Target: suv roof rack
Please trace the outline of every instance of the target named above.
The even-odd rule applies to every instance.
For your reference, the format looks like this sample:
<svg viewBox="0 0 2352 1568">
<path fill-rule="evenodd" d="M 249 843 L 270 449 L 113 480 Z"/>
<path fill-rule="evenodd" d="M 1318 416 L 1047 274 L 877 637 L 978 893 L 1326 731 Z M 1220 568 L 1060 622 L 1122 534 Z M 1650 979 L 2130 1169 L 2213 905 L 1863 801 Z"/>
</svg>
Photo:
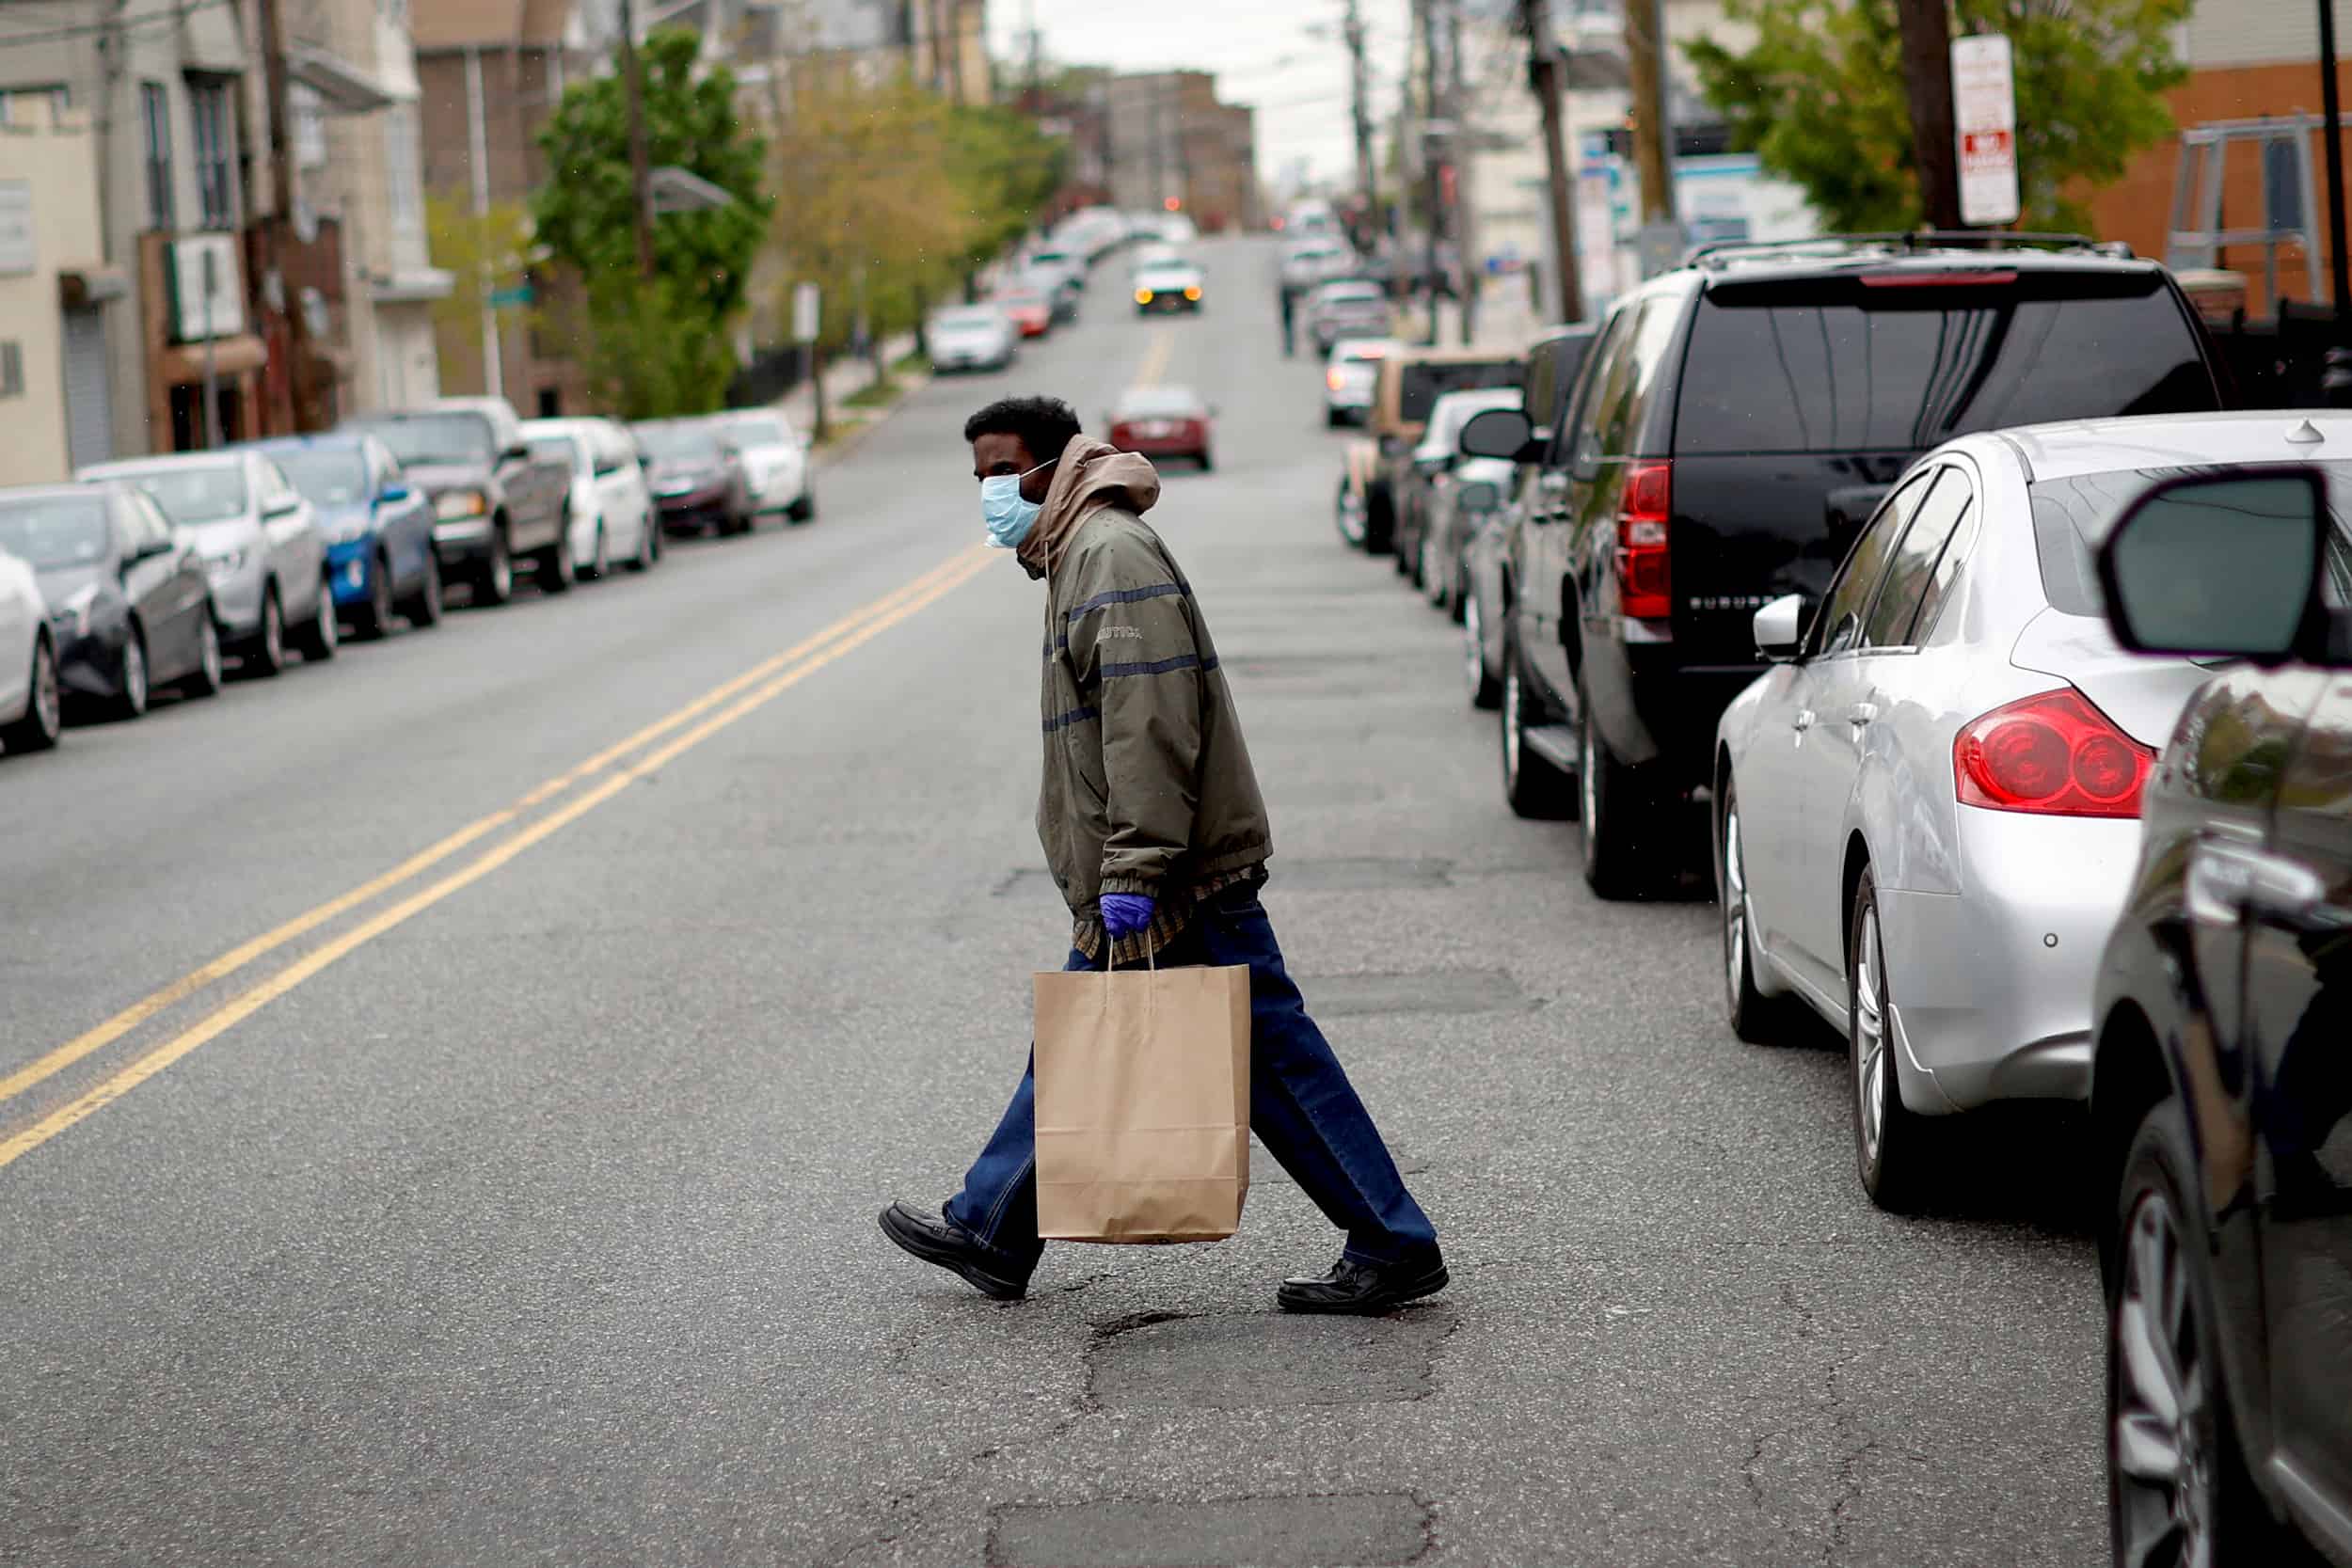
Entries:
<svg viewBox="0 0 2352 1568">
<path fill-rule="evenodd" d="M 2001 250 L 2022 248 L 2078 251 L 2120 259 L 2132 259 L 2131 246 L 2121 242 L 2101 242 L 2084 234 L 1988 230 L 1915 230 L 1851 233 L 1773 241 L 1721 241 L 1690 247 L 1681 261 L 1684 266 L 1716 267 L 1739 261 L 1802 257 L 1811 254 L 1840 256 L 1874 249 L 1908 253 L 1937 249 Z"/>
</svg>

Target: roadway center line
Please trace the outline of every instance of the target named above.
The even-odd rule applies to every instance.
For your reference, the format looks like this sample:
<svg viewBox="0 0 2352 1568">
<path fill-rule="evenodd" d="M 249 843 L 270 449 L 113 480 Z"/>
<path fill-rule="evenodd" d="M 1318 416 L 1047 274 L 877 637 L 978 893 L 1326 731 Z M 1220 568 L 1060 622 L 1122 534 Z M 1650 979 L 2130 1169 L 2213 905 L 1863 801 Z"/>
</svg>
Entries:
<svg viewBox="0 0 2352 1568">
<path fill-rule="evenodd" d="M 512 805 L 480 818 L 385 872 L 223 953 L 26 1065 L 0 1078 L 0 1102 L 11 1099 L 124 1037 L 158 1014 L 350 911 L 410 880 L 480 839 L 518 820 L 524 814 L 609 767 L 612 762 L 683 724 L 799 659 L 847 635 L 985 557 L 985 546 L 977 544 L 791 647 L 726 680 L 676 710 L 527 792 Z"/>
<path fill-rule="evenodd" d="M 1163 325 L 1157 327 L 1145 354 L 1130 389 L 1147 388 L 1156 384 L 1166 369 L 1172 353 L 1172 330 Z"/>
<path fill-rule="evenodd" d="M 976 550 L 963 552 L 948 563 L 961 568 L 949 576 L 930 575 L 930 587 L 895 606 L 643 758 L 602 780 L 591 789 L 509 837 L 469 863 L 384 910 L 237 996 L 87 1091 L 0 1144 L 2 1168 L 105 1107 L 364 944 L 505 865 L 529 847 L 548 838 L 816 673 L 970 580 L 989 564 L 984 555 Z"/>
</svg>

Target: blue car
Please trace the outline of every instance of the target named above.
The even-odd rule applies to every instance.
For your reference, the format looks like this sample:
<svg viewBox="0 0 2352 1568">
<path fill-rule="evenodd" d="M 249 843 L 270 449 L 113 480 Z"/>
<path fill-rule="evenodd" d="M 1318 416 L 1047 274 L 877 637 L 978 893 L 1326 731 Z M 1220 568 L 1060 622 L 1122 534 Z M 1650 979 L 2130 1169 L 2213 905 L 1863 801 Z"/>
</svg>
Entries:
<svg viewBox="0 0 2352 1568">
<path fill-rule="evenodd" d="M 276 438 L 247 444 L 270 456 L 314 508 L 326 544 L 327 571 L 338 613 L 362 639 L 387 636 L 395 613 L 420 628 L 435 625 L 442 610 L 441 579 L 432 538 L 433 506 L 425 493 L 408 484 L 389 448 L 374 436 L 354 433 Z"/>
</svg>

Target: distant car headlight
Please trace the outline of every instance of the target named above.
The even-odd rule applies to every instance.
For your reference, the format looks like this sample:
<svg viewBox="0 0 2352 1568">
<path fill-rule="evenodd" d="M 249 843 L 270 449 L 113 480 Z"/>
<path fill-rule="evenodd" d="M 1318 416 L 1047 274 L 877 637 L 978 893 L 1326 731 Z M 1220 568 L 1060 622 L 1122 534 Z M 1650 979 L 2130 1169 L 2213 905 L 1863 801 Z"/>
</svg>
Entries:
<svg viewBox="0 0 2352 1568">
<path fill-rule="evenodd" d="M 488 498 L 479 490 L 456 490 L 444 493 L 435 499 L 436 520 L 455 520 L 481 515 L 488 511 Z"/>
<path fill-rule="evenodd" d="M 79 638 L 87 634 L 93 610 L 98 600 L 100 585 L 91 582 L 68 597 L 51 612 L 51 625 L 59 631 L 73 638 Z"/>
<path fill-rule="evenodd" d="M 204 557 L 203 563 L 206 576 L 211 582 L 218 584 L 235 576 L 247 562 L 249 552 L 242 547 Z"/>
</svg>

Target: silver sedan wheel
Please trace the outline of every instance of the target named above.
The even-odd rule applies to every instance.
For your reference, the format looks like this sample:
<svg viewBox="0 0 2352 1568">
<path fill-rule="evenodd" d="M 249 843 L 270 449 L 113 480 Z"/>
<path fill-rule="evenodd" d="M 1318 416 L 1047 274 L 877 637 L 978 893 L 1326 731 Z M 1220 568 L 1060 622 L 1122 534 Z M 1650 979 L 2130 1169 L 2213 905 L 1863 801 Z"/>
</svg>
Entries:
<svg viewBox="0 0 2352 1568">
<path fill-rule="evenodd" d="M 1736 1007 L 1742 993 L 1748 961 L 1749 900 L 1745 883 L 1742 830 L 1736 799 L 1725 814 L 1723 831 L 1723 886 L 1722 902 L 1726 981 L 1732 1005 Z"/>
<path fill-rule="evenodd" d="M 1854 952 L 1853 1073 L 1858 1126 L 1862 1138 L 1864 1161 L 1874 1169 L 1880 1163 L 1885 1130 L 1887 1096 L 1890 1092 L 1884 958 L 1878 912 L 1874 899 L 1865 912 Z"/>
<path fill-rule="evenodd" d="M 40 735 L 53 744 L 62 728 L 62 697 L 56 657 L 48 643 L 39 643 L 36 648 L 27 709 L 35 718 Z"/>
<path fill-rule="evenodd" d="M 2178 1564 L 2182 1568 L 2212 1568 L 2217 1498 L 2214 1456 L 2205 1436 L 2214 1395 L 2210 1373 L 2197 1339 L 2178 1219 L 2162 1191 L 2143 1191 L 2124 1227 L 2116 1313 L 2110 1441 L 2116 1481 L 2119 1560 L 2133 1564 Z"/>
<path fill-rule="evenodd" d="M 1476 594 L 1467 595 L 1464 607 L 1464 639 L 1465 674 L 1469 688 L 1474 698 L 1484 689 L 1486 676 L 1484 645 L 1483 613 Z"/>
</svg>

